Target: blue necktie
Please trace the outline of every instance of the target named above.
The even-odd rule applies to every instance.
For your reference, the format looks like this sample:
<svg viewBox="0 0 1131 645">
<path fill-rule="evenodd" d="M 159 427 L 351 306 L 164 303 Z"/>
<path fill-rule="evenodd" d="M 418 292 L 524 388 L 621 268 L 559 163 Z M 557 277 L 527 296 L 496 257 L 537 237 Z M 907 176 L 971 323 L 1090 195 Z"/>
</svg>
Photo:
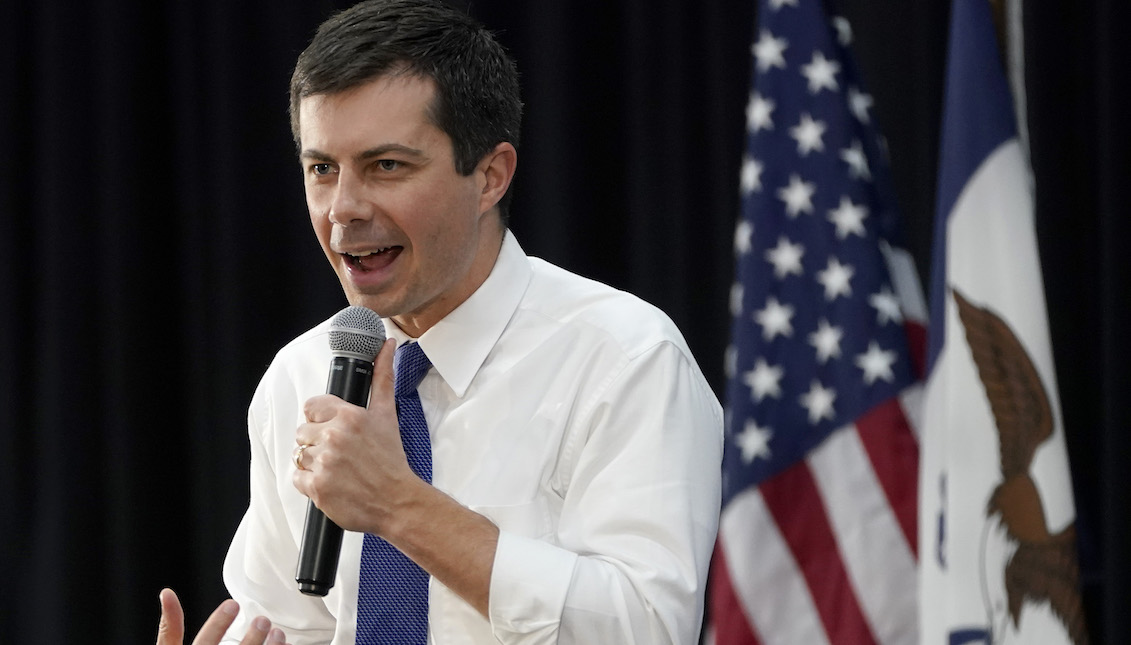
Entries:
<svg viewBox="0 0 1131 645">
<path fill-rule="evenodd" d="M 370 534 L 364 534 L 359 584 L 356 645 L 425 645 L 427 638 L 428 610 L 428 574 L 384 539 Z M 416 388 L 432 364 L 417 343 L 406 343 L 397 348 L 394 358 L 394 393 L 400 433 L 409 464 L 414 472 L 429 484 L 432 478 L 432 461 L 430 437 Z"/>
</svg>

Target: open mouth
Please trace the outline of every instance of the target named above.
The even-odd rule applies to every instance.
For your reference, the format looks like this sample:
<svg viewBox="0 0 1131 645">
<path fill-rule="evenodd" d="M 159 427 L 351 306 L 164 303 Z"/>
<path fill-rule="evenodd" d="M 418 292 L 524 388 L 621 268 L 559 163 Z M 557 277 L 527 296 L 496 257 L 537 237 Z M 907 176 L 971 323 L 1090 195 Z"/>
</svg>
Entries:
<svg viewBox="0 0 1131 645">
<path fill-rule="evenodd" d="M 398 246 L 392 246 L 373 250 L 348 252 L 341 254 L 351 270 L 366 272 L 378 270 L 387 266 L 397 257 L 404 247 Z"/>
</svg>

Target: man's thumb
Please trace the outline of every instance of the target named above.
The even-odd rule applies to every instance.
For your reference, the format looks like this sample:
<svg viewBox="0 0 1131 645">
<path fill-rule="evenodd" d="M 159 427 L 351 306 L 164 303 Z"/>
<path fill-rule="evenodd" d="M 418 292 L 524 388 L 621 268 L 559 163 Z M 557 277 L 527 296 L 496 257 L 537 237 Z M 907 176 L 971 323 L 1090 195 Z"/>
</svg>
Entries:
<svg viewBox="0 0 1131 645">
<path fill-rule="evenodd" d="M 161 612 L 156 645 L 183 645 L 184 629 L 184 616 L 182 607 L 175 593 L 167 588 L 162 590 L 160 594 Z"/>
</svg>

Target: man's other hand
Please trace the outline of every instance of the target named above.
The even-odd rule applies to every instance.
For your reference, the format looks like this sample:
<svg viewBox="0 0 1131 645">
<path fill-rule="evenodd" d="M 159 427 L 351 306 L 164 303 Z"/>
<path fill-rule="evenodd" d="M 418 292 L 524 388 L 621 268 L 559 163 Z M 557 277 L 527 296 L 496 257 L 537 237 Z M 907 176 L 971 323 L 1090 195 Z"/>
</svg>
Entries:
<svg viewBox="0 0 1131 645">
<path fill-rule="evenodd" d="M 160 595 L 161 612 L 156 645 L 183 645 L 184 631 L 184 614 L 178 598 L 171 589 L 163 589 Z M 217 645 L 234 620 L 239 611 L 239 606 L 234 600 L 228 599 L 223 602 L 212 614 L 204 624 L 191 645 Z M 271 622 L 263 617 L 258 617 L 254 621 L 239 645 L 268 645 L 285 644 L 285 634 L 279 629 L 271 629 Z"/>
</svg>

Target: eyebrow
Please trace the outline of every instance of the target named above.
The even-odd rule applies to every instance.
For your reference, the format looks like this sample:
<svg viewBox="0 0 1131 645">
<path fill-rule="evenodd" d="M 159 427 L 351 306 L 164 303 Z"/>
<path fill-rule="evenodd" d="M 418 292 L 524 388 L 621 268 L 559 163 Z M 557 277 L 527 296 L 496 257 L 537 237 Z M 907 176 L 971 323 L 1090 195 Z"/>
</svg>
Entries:
<svg viewBox="0 0 1131 645">
<path fill-rule="evenodd" d="M 426 156 L 424 151 L 399 144 L 390 143 L 374 147 L 360 153 L 355 157 L 359 161 L 366 161 L 393 152 L 418 158 L 422 158 Z M 329 161 L 335 161 L 331 155 L 320 150 L 311 148 L 312 149 L 304 149 L 300 154 L 300 160 Z"/>
</svg>

